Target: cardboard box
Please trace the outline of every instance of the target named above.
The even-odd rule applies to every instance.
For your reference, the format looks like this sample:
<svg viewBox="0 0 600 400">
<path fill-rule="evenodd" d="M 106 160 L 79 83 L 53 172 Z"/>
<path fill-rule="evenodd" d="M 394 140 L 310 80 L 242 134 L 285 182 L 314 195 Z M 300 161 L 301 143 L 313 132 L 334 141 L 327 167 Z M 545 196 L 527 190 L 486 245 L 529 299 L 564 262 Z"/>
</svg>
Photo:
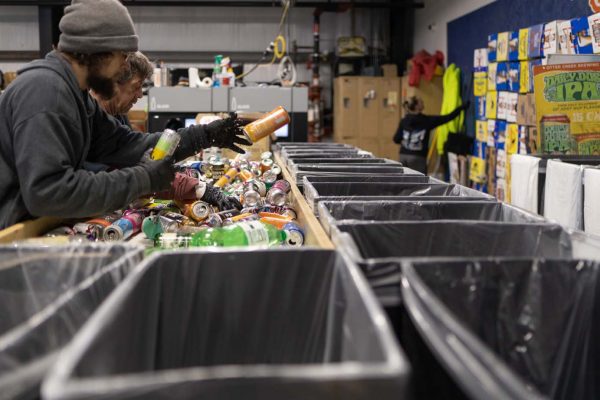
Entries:
<svg viewBox="0 0 600 400">
<path fill-rule="evenodd" d="M 372 153 L 377 157 L 382 157 L 381 149 L 380 145 L 380 139 L 372 139 L 358 138 L 358 146 L 359 148 Z M 390 143 L 394 144 L 391 138 L 386 141 L 381 140 L 381 142 L 386 143 Z"/>
<path fill-rule="evenodd" d="M 529 76 L 530 74 L 529 81 L 530 85 L 529 90 L 530 94 L 534 92 L 534 67 L 542 65 L 542 60 L 540 59 L 535 59 L 537 60 L 533 60 L 529 61 Z"/>
<path fill-rule="evenodd" d="M 497 113 L 496 118 L 499 120 L 506 120 L 508 115 L 508 93 L 510 92 L 503 91 L 499 91 L 498 94 L 498 98 Z"/>
<path fill-rule="evenodd" d="M 493 91 L 489 91 L 486 96 L 486 118 L 489 119 L 497 119 L 498 93 L 494 91 Z"/>
<path fill-rule="evenodd" d="M 544 25 L 543 48 L 543 55 L 546 57 L 551 54 L 559 54 L 560 52 L 558 36 L 558 23 L 563 21 L 552 21 Z"/>
<path fill-rule="evenodd" d="M 476 120 L 475 125 L 476 123 L 476 140 L 483 143 L 487 143 L 487 136 L 488 122 L 484 120 Z"/>
<path fill-rule="evenodd" d="M 518 154 L 520 154 L 524 155 L 529 154 L 528 151 L 528 143 L 527 139 L 528 135 L 528 127 L 519 125 L 518 144 Z"/>
<path fill-rule="evenodd" d="M 383 74 L 384 77 L 395 78 L 393 77 L 398 77 L 398 69 L 396 64 L 385 64 L 381 66 L 381 67 Z"/>
<path fill-rule="evenodd" d="M 380 93 L 378 93 L 379 83 L 379 79 L 375 77 L 369 77 L 361 76 L 358 82 L 358 94 L 359 105 L 358 110 L 359 114 L 358 123 L 359 126 L 358 133 L 359 138 L 377 138 L 379 135 L 379 121 L 381 109 L 381 104 Z"/>
<path fill-rule="evenodd" d="M 520 64 L 517 60 L 517 62 L 510 62 L 508 65 L 508 81 L 509 91 L 518 93 L 520 90 Z"/>
<path fill-rule="evenodd" d="M 530 59 L 542 57 L 543 54 L 542 49 L 542 43 L 544 28 L 544 24 L 539 24 L 529 28 L 529 49 L 528 54 Z"/>
<path fill-rule="evenodd" d="M 496 91 L 509 91 L 508 72 L 508 63 L 498 63 L 497 67 L 496 82 Z"/>
<path fill-rule="evenodd" d="M 588 17 L 588 23 L 592 38 L 592 45 L 594 54 L 600 54 L 600 13 L 597 13 Z"/>
<path fill-rule="evenodd" d="M 508 33 L 508 60 L 511 61 L 518 61 L 519 59 L 519 31 L 513 31 Z"/>
<path fill-rule="evenodd" d="M 509 41 L 509 32 L 503 32 L 498 34 L 497 45 L 497 53 L 496 58 L 498 63 L 508 61 Z"/>
<path fill-rule="evenodd" d="M 486 91 L 486 95 L 482 96 L 475 97 L 475 115 L 476 119 L 480 119 L 481 120 L 486 119 L 486 97 L 487 93 Z"/>
<path fill-rule="evenodd" d="M 537 127 L 528 127 L 527 131 L 528 137 L 527 136 L 528 146 L 528 150 L 529 154 L 538 154 L 538 149 L 537 145 L 538 141 L 538 132 Z"/>
<path fill-rule="evenodd" d="M 520 61 L 520 76 L 519 89 L 519 93 L 528 93 L 531 85 L 530 82 L 530 71 L 529 62 L 527 61 Z"/>
<path fill-rule="evenodd" d="M 506 118 L 507 122 L 516 123 L 517 121 L 517 108 L 519 93 L 508 92 L 506 95 Z"/>
<path fill-rule="evenodd" d="M 395 78 L 383 77 L 378 79 L 377 95 L 380 102 L 379 131 L 378 136 L 389 138 L 390 142 L 398 128 L 401 114 L 401 107 L 400 78 Z"/>
<path fill-rule="evenodd" d="M 491 148 L 495 147 L 496 128 L 496 124 L 497 120 L 491 119 L 487 121 L 487 135 L 486 139 L 487 139 L 486 143 L 489 149 L 491 146 Z"/>
<path fill-rule="evenodd" d="M 535 103 L 535 96 L 532 94 L 521 94 L 518 99 L 517 112 L 517 124 L 525 126 L 536 126 Z"/>
<path fill-rule="evenodd" d="M 358 85 L 359 77 L 339 77 L 334 79 L 334 139 L 343 143 L 345 139 L 354 138 L 358 137 L 359 98 L 358 93 Z"/>
<path fill-rule="evenodd" d="M 519 43 L 518 54 L 518 60 L 525 61 L 529 59 L 529 28 L 519 29 L 519 40 L 518 45 Z"/>
<path fill-rule="evenodd" d="M 600 62 L 593 63 L 578 63 L 535 67 L 535 93 L 536 115 L 538 131 L 538 151 L 543 154 L 563 154 L 600 155 L 600 94 L 597 88 L 600 77 Z"/>
<path fill-rule="evenodd" d="M 400 145 L 394 143 L 391 139 L 379 137 L 379 151 L 378 156 L 397 161 L 399 160 Z"/>
<path fill-rule="evenodd" d="M 483 48 L 479 49 L 475 49 L 474 52 L 474 63 L 473 65 L 475 69 L 480 69 L 487 68 L 489 62 L 488 61 L 488 49 L 486 48 Z"/>
<path fill-rule="evenodd" d="M 488 36 L 488 47 L 487 45 L 488 53 L 488 64 L 491 63 L 497 62 L 497 45 L 498 35 L 496 34 L 492 34 Z"/>
<path fill-rule="evenodd" d="M 496 89 L 497 72 L 498 64 L 494 62 L 495 63 L 491 63 L 488 65 L 487 82 L 487 90 L 490 91 L 495 91 Z"/>
<path fill-rule="evenodd" d="M 518 150 L 519 138 L 519 125 L 512 123 L 508 124 L 507 123 L 506 140 L 505 145 L 505 149 L 508 155 L 517 154 Z"/>
<path fill-rule="evenodd" d="M 575 54 L 575 48 L 574 39 L 572 35 L 571 24 L 571 20 L 566 20 L 564 21 L 560 21 L 557 26 L 558 30 L 558 35 L 559 49 L 561 54 Z"/>
<path fill-rule="evenodd" d="M 402 79 L 402 90 L 401 103 L 402 103 L 411 96 L 418 96 L 423 100 L 425 108 L 424 109 L 424 114 L 433 115 L 439 115 L 443 97 L 443 78 L 436 76 L 429 82 L 425 80 L 421 80 L 419 87 L 415 88 L 408 84 L 408 76 L 404 76 Z M 404 110 L 402 110 L 402 117 L 404 114 Z"/>
<path fill-rule="evenodd" d="M 487 73 L 485 72 L 474 72 L 473 79 L 473 86 L 474 96 L 485 96 L 485 95 L 487 91 Z"/>
<path fill-rule="evenodd" d="M 587 17 L 582 17 L 571 20 L 571 27 L 575 48 L 576 54 L 593 54 L 593 42 L 589 24 Z"/>
</svg>

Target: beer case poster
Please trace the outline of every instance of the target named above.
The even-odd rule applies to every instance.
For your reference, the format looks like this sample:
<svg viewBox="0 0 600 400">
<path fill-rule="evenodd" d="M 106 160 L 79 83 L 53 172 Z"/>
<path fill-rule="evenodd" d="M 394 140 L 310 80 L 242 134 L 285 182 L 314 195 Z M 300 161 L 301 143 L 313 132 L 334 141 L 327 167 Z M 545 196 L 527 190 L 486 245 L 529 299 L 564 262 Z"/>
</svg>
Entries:
<svg viewBox="0 0 600 400">
<path fill-rule="evenodd" d="M 538 138 L 537 146 L 539 154 L 559 154 L 600 155 L 600 62 L 538 66 L 534 67 L 534 79 L 537 116 Z"/>
</svg>

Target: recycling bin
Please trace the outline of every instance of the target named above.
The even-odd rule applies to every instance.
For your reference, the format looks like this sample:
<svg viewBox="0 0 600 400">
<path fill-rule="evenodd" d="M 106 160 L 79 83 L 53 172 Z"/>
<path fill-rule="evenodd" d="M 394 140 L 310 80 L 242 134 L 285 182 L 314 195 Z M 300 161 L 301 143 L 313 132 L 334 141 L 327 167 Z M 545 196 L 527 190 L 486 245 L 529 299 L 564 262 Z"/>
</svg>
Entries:
<svg viewBox="0 0 600 400">
<path fill-rule="evenodd" d="M 452 202 L 436 201 L 383 201 L 379 202 L 373 201 L 367 202 L 351 200 L 347 201 L 328 201 L 320 202 L 318 206 L 318 218 L 328 234 L 332 226 L 341 221 L 348 220 L 391 221 L 464 220 L 527 223 L 543 223 L 547 221 L 542 217 L 504 203 L 485 201 Z"/>
<path fill-rule="evenodd" d="M 362 164 L 358 165 L 354 164 L 299 164 L 293 165 L 290 169 L 290 173 L 297 183 L 305 176 L 371 176 L 385 174 L 400 174 L 405 173 L 407 169 L 399 164 Z"/>
<path fill-rule="evenodd" d="M 435 183 L 432 178 L 415 171 L 414 174 L 405 168 L 404 173 L 398 174 L 385 174 L 373 176 L 371 175 L 329 176 L 305 176 L 301 181 L 296 183 L 298 187 L 302 192 L 306 182 L 311 183 L 323 182 L 342 183 L 412 183 Z"/>
<path fill-rule="evenodd" d="M 600 333 L 600 308 L 598 298 L 600 279 L 598 262 L 573 259 L 483 259 L 411 261 L 403 263 L 402 295 L 405 318 L 399 337 L 413 365 L 415 390 L 419 398 L 457 398 L 458 392 L 473 399 L 596 399 L 600 397 L 600 350 L 597 338 Z"/>
<path fill-rule="evenodd" d="M 189 399 L 324 399 L 341 398 L 364 399 L 405 399 L 409 394 L 409 366 L 377 302 L 357 267 L 336 251 L 313 249 L 277 249 L 273 250 L 194 251 L 154 254 L 129 276 L 88 323 L 61 357 L 56 368 L 43 385 L 45 398 L 53 400 L 78 398 L 95 399 L 147 399 L 166 398 Z"/>
<path fill-rule="evenodd" d="M 384 306 L 397 306 L 400 301 L 400 264 L 397 258 L 442 257 L 523 257 L 570 258 L 574 257 L 574 238 L 559 225 L 547 223 L 522 223 L 479 221 L 456 221 L 434 220 L 432 221 L 397 221 L 393 222 L 371 221 L 340 221 L 331 227 L 331 236 L 338 249 L 346 253 L 359 265 L 380 300 Z"/>
<path fill-rule="evenodd" d="M 304 190 L 305 197 L 309 205 L 315 210 L 319 201 L 334 200 L 342 201 L 349 200 L 363 200 L 363 197 L 376 197 L 380 196 L 389 198 L 397 197 L 400 201 L 404 196 L 404 201 L 408 197 L 418 197 L 424 200 L 439 200 L 451 197 L 478 199 L 493 199 L 492 197 L 480 192 L 465 187 L 460 185 L 440 183 L 397 183 L 393 182 L 375 183 L 343 183 L 318 182 L 305 185 Z"/>
<path fill-rule="evenodd" d="M 105 298 L 125 277 L 132 268 L 141 261 L 143 248 L 129 245 L 90 245 L 55 246 L 11 245 L 0 246 L 0 397 L 15 399 L 38 399 L 40 385 L 45 374 L 52 367 L 57 355 Z"/>
</svg>

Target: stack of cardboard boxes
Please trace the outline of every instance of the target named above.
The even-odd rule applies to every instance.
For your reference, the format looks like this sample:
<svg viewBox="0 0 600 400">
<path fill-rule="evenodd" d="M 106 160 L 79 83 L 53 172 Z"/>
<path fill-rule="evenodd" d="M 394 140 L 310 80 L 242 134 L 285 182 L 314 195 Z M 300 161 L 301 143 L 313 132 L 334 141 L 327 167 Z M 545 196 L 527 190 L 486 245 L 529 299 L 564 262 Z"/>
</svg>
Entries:
<svg viewBox="0 0 600 400">
<path fill-rule="evenodd" d="M 434 115 L 439 114 L 443 95 L 443 84 L 441 76 L 435 76 L 431 81 L 421 80 L 419 87 L 413 87 L 408 84 L 408 76 L 398 78 L 396 66 L 383 66 L 384 77 L 349 76 L 336 78 L 334 85 L 334 141 L 351 144 L 372 152 L 377 156 L 398 160 L 400 147 L 392 141 L 404 112 L 402 105 L 405 100 L 412 96 L 417 96 L 423 99 L 425 106 L 424 113 Z"/>
<path fill-rule="evenodd" d="M 334 141 L 342 143 L 347 143 L 371 152 L 377 156 L 393 159 L 398 159 L 399 146 L 393 143 L 393 137 L 400 121 L 401 109 L 400 81 L 394 68 L 385 68 L 384 72 L 387 76 L 379 77 L 357 76 L 336 77 L 334 85 Z"/>
</svg>

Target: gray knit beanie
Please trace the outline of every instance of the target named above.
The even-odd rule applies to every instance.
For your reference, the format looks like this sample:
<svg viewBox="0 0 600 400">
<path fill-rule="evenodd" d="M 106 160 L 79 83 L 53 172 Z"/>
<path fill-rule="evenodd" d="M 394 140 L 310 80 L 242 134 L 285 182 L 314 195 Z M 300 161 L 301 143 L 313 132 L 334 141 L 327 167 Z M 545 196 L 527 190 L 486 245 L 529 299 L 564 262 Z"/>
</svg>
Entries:
<svg viewBox="0 0 600 400">
<path fill-rule="evenodd" d="M 138 40 L 132 20 L 127 9 L 116 0 L 73 0 L 71 4 L 65 8 L 65 12 L 59 23 L 61 33 L 58 45 L 58 50 L 66 52 L 88 54 L 103 52 L 119 51 L 132 52 L 138 50 Z"/>
</svg>

